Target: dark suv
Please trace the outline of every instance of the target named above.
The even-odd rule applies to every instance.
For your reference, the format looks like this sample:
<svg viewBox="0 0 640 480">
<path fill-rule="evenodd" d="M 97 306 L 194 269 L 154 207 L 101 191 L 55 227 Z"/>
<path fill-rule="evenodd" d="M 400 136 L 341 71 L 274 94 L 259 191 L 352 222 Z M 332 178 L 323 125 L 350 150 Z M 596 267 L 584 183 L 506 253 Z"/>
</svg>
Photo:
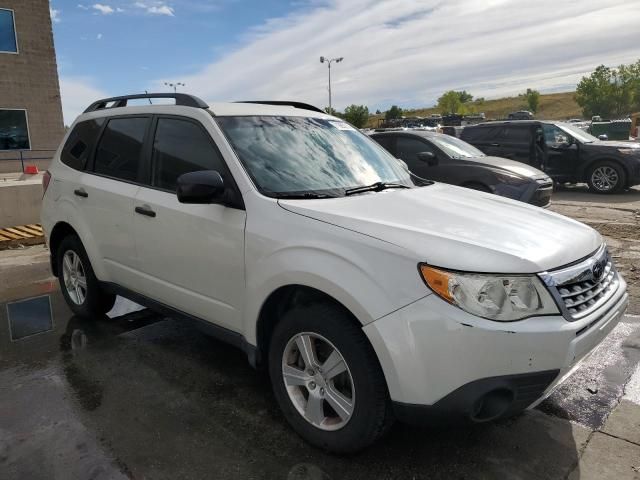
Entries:
<svg viewBox="0 0 640 480">
<path fill-rule="evenodd" d="M 640 144 L 633 142 L 611 141 L 601 141 L 571 124 L 547 121 L 501 121 L 466 127 L 461 134 L 462 139 L 488 154 L 512 159 L 531 165 L 544 171 L 558 183 L 572 183 L 587 182 L 591 190 L 598 193 L 613 193 L 640 183 Z"/>
</svg>

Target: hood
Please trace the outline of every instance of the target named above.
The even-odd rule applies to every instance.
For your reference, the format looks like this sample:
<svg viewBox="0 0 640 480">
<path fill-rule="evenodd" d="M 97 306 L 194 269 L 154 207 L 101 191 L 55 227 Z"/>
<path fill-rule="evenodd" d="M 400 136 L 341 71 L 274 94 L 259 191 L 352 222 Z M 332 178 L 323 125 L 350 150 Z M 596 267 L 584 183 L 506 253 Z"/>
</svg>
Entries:
<svg viewBox="0 0 640 480">
<path fill-rule="evenodd" d="M 487 156 L 485 157 L 479 157 L 467 160 L 477 161 L 479 163 L 485 164 L 496 168 L 501 169 L 520 176 L 534 179 L 548 177 L 544 172 L 524 163 L 499 157 Z"/>
<path fill-rule="evenodd" d="M 636 149 L 640 155 L 640 143 L 636 142 L 628 141 L 617 141 L 613 140 L 611 141 L 598 141 L 585 144 L 589 147 L 602 148 L 607 148 Z"/>
<path fill-rule="evenodd" d="M 594 252 L 603 243 L 600 234 L 584 224 L 546 210 L 494 195 L 437 183 L 426 187 L 403 190 L 397 189 L 333 199 L 301 200 L 279 200 L 281 207 L 292 212 L 363 234 L 400 246 L 415 255 L 417 263 L 422 261 L 445 268 L 467 271 L 501 273 L 535 273 L 560 267 L 585 257 Z"/>
</svg>

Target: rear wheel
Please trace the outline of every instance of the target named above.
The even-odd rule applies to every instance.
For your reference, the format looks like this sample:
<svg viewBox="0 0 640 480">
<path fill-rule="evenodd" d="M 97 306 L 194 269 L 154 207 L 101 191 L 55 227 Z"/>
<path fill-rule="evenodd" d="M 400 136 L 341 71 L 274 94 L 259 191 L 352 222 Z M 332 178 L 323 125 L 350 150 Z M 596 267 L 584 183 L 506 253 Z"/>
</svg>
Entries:
<svg viewBox="0 0 640 480">
<path fill-rule="evenodd" d="M 295 308 L 286 313 L 277 325 L 271 340 L 269 355 L 269 370 L 275 396 L 287 420 L 298 434 L 311 444 L 336 453 L 352 453 L 367 447 L 384 434 L 392 422 L 392 417 L 385 380 L 375 354 L 361 328 L 353 324 L 347 313 L 337 306 L 330 304 L 315 304 Z"/>
<path fill-rule="evenodd" d="M 104 292 L 94 273 L 85 250 L 79 238 L 73 234 L 64 238 L 57 249 L 56 255 L 57 269 L 60 286 L 64 297 L 71 310 L 76 314 L 83 317 L 92 317 L 106 313 L 112 308 L 115 302 L 115 295 Z"/>
<path fill-rule="evenodd" d="M 626 175 L 624 170 L 618 163 L 607 161 L 605 162 L 599 162 L 591 168 L 588 174 L 588 185 L 590 190 L 597 193 L 615 193 L 621 191 L 626 184 Z"/>
</svg>

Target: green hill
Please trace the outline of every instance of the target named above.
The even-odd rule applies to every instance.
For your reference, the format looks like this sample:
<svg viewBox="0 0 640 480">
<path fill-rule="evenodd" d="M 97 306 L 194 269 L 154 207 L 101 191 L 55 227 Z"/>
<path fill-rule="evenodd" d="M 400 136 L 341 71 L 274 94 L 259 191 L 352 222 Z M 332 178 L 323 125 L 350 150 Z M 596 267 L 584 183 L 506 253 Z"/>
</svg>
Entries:
<svg viewBox="0 0 640 480">
<path fill-rule="evenodd" d="M 560 120 L 574 118 L 582 118 L 582 113 L 581 109 L 574 99 L 574 92 L 562 92 L 564 93 L 541 94 L 538 111 L 535 118 Z M 504 98 L 494 99 L 481 102 L 474 101 L 467 104 L 466 105 L 470 113 L 484 113 L 487 119 L 495 119 L 506 118 L 509 113 L 527 109 L 526 101 L 522 98 L 518 97 L 506 97 Z M 404 110 L 404 116 L 426 116 L 433 114 L 440 113 L 436 107 L 408 110 Z M 378 125 L 378 119 L 384 119 L 384 113 L 379 115 L 372 115 L 369 120 L 368 126 L 375 127 Z"/>
</svg>

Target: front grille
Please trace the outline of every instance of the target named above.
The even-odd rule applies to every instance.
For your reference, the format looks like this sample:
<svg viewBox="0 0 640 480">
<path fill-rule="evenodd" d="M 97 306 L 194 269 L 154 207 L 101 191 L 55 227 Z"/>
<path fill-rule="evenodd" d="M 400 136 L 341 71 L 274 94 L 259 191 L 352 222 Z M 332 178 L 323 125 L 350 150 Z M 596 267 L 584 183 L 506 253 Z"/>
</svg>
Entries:
<svg viewBox="0 0 640 480">
<path fill-rule="evenodd" d="M 558 292 L 563 300 L 566 307 L 573 318 L 579 318 L 584 316 L 596 309 L 610 297 L 614 293 L 617 288 L 618 282 L 617 275 L 611 261 L 607 261 L 604 273 L 599 281 L 585 281 L 562 285 L 558 288 Z"/>
<path fill-rule="evenodd" d="M 593 256 L 575 265 L 556 271 L 543 274 L 545 282 L 555 293 L 556 298 L 563 304 L 565 312 L 572 319 L 576 320 L 584 317 L 597 310 L 611 298 L 619 287 L 619 280 L 618 275 L 606 249 L 603 247 Z"/>
</svg>

